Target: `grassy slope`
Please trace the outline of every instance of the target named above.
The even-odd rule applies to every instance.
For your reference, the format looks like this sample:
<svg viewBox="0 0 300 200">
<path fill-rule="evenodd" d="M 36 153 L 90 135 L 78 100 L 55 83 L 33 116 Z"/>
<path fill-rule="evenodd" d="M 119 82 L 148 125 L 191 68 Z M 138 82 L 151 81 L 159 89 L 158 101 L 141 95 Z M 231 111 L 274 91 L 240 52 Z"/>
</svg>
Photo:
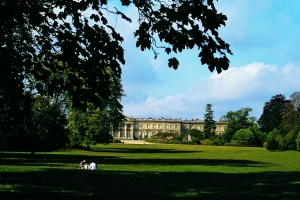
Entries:
<svg viewBox="0 0 300 200">
<path fill-rule="evenodd" d="M 205 146 L 191 145 L 168 145 L 160 144 L 146 145 L 113 144 L 105 146 L 101 145 L 93 147 L 91 152 L 74 150 L 46 153 L 39 153 L 32 159 L 28 153 L 5 153 L 0 165 L 0 197 L 26 199 L 49 199 L 60 198 L 81 199 L 86 196 L 90 199 L 112 199 L 129 197 L 135 199 L 172 199 L 176 197 L 191 198 L 250 199 L 256 198 L 273 199 L 300 199 L 300 154 L 294 151 L 276 152 L 270 152 L 262 148 Z M 99 171 L 77 170 L 79 162 L 83 159 L 97 162 Z"/>
</svg>

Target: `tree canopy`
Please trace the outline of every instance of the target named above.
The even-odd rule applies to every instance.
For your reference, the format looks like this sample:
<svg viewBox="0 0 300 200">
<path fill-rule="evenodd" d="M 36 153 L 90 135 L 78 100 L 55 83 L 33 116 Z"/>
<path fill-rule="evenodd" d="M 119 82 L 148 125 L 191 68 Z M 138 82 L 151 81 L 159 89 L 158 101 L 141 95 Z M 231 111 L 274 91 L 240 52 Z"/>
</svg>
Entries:
<svg viewBox="0 0 300 200">
<path fill-rule="evenodd" d="M 213 113 L 214 111 L 212 109 L 212 104 L 207 104 L 205 108 L 206 112 L 204 115 L 204 120 L 203 135 L 205 139 L 214 137 L 216 133 L 216 127 Z"/>
<path fill-rule="evenodd" d="M 249 112 L 253 111 L 252 110 L 252 108 L 248 107 L 244 108 L 242 108 L 236 111 L 230 111 L 226 113 L 227 114 L 223 116 L 222 115 L 221 120 L 226 122 L 229 124 L 228 125 L 225 131 L 224 136 L 227 141 L 230 141 L 235 133 L 239 130 L 242 129 L 246 129 L 252 126 L 253 126 L 254 122 L 255 122 L 256 118 L 252 116 L 249 116 Z"/>
<path fill-rule="evenodd" d="M 0 123 L 1 127 L 0 136 L 2 141 L 11 131 L 20 125 L 25 115 L 29 116 L 32 110 L 31 108 L 25 109 L 24 105 L 30 105 L 31 94 L 38 94 L 44 97 L 53 98 L 59 94 L 66 95 L 70 100 L 72 108 L 85 112 L 91 104 L 95 110 L 114 112 L 117 125 L 122 118 L 122 106 L 120 102 L 123 95 L 123 90 L 120 82 L 122 70 L 121 66 L 125 64 L 123 44 L 124 38 L 114 29 L 115 21 L 109 21 L 106 17 L 107 12 L 112 13 L 129 23 L 135 20 L 139 21 L 139 28 L 132 34 L 136 39 L 136 47 L 142 50 L 153 50 L 155 59 L 158 55 L 157 49 L 163 49 L 169 55 L 168 66 L 177 69 L 179 64 L 178 59 L 172 56 L 172 52 L 177 53 L 187 49 L 198 48 L 201 65 L 207 65 L 211 72 L 215 70 L 219 73 L 229 68 L 229 61 L 227 57 L 231 52 L 228 44 L 219 37 L 218 28 L 225 25 L 227 18 L 224 14 L 218 13 L 213 0 L 202 1 L 188 0 L 161 1 L 157 0 L 120 0 L 121 4 L 113 10 L 107 8 L 108 0 L 75 0 L 71 1 L 51 0 L 33 0 L 29 1 L 19 0 L 3 0 L 1 4 L 1 58 L 2 66 L 0 70 L 0 112 L 1 116 Z M 130 19 L 120 11 L 122 6 L 134 6 L 139 14 L 138 19 Z"/>
<path fill-rule="evenodd" d="M 93 0 L 68 1 L 50 0 L 43 1 L 38 0 L 27 1 L 19 0 L 3 0 L 1 8 L 1 49 L 2 66 L 0 73 L 1 98 L 20 100 L 26 83 L 32 83 L 32 78 L 36 81 L 29 89 L 35 90 L 41 95 L 46 94 L 51 96 L 54 92 L 66 91 L 73 102 L 72 106 L 84 110 L 89 102 L 100 108 L 105 107 L 105 101 L 109 100 L 112 95 L 109 86 L 112 80 L 116 81 L 121 78 L 121 64 L 125 64 L 124 55 L 124 50 L 121 45 L 124 39 L 113 27 L 114 22 L 108 21 L 104 14 L 104 10 L 113 13 L 130 23 L 132 20 L 116 8 L 112 11 L 107 9 L 108 1 L 104 0 L 97 1 Z M 218 73 L 228 68 L 229 64 L 226 54 L 231 53 L 228 45 L 218 35 L 218 29 L 221 25 L 225 25 L 226 16 L 216 10 L 213 0 L 201 1 L 188 0 L 184 1 L 178 0 L 169 2 L 156 0 L 152 1 L 145 0 L 137 1 L 121 0 L 122 6 L 135 6 L 139 14 L 139 24 L 139 28 L 133 33 L 137 40 L 135 45 L 143 50 L 152 49 L 157 57 L 157 38 L 161 41 L 167 54 L 180 52 L 184 49 L 198 47 L 201 64 L 207 64 L 210 71 L 216 69 Z M 179 64 L 177 59 L 171 57 L 168 65 L 176 70 Z M 108 65 L 112 73 L 108 74 L 106 69 Z M 9 92 L 13 87 L 14 93 Z"/>
<path fill-rule="evenodd" d="M 279 129 L 279 127 L 281 124 L 283 120 L 283 116 L 287 102 L 287 101 L 284 95 L 280 94 L 273 96 L 269 102 L 265 102 L 262 115 L 260 117 L 258 121 L 258 123 L 260 126 L 260 130 L 264 132 L 270 132 L 274 129 L 276 128 Z"/>
</svg>

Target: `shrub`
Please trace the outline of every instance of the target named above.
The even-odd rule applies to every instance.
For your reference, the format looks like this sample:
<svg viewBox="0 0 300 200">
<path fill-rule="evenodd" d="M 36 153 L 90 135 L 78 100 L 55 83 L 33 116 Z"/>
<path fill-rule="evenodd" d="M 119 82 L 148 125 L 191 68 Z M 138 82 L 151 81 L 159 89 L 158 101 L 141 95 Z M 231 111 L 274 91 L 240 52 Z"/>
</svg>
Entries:
<svg viewBox="0 0 300 200">
<path fill-rule="evenodd" d="M 232 143 L 236 143 L 242 145 L 249 145 L 254 143 L 254 136 L 252 132 L 248 129 L 241 129 L 239 130 L 233 135 L 232 139 Z"/>
<path fill-rule="evenodd" d="M 122 143 L 120 139 L 116 138 L 113 138 L 112 142 L 115 143 Z"/>
<path fill-rule="evenodd" d="M 297 135 L 296 144 L 298 153 L 299 151 L 300 153 L 300 130 Z"/>
<path fill-rule="evenodd" d="M 294 137 L 293 131 L 290 131 L 283 139 L 283 148 L 286 150 L 296 150 L 296 137 Z"/>
<path fill-rule="evenodd" d="M 267 144 L 266 140 L 263 144 L 263 147 L 266 148 L 267 148 Z"/>
<path fill-rule="evenodd" d="M 203 139 L 203 134 L 200 130 L 196 129 L 192 129 L 188 131 L 187 134 L 190 135 L 190 136 L 195 138 L 199 140 Z"/>
<path fill-rule="evenodd" d="M 219 136 L 217 137 L 212 141 L 212 145 L 214 145 L 221 146 L 225 144 L 226 142 L 225 138 L 223 136 Z"/>
<path fill-rule="evenodd" d="M 271 131 L 267 137 L 266 146 L 267 149 L 271 151 L 278 150 L 282 150 L 283 148 L 283 139 L 281 134 L 279 130 L 275 129 L 272 131 Z"/>
<path fill-rule="evenodd" d="M 254 135 L 255 137 L 255 142 L 257 145 L 258 146 L 263 146 L 263 145 L 267 138 L 267 133 L 259 131 L 256 131 Z"/>
<path fill-rule="evenodd" d="M 203 140 L 203 145 L 212 145 L 212 140 L 208 139 L 204 139 L 206 140 Z"/>
<path fill-rule="evenodd" d="M 183 137 L 178 134 L 176 134 L 173 136 L 173 140 L 182 141 L 183 139 Z"/>
<path fill-rule="evenodd" d="M 192 139 L 191 143 L 194 144 L 200 144 L 199 140 L 196 138 L 192 137 Z"/>
</svg>

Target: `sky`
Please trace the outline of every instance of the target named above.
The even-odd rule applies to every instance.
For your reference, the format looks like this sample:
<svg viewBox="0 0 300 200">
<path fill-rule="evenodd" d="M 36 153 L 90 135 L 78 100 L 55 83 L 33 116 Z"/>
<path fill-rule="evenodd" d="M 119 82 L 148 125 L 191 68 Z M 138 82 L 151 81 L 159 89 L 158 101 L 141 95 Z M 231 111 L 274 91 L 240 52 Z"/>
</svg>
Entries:
<svg viewBox="0 0 300 200">
<path fill-rule="evenodd" d="M 136 41 L 132 33 L 138 28 L 137 13 L 134 7 L 130 6 L 121 10 L 132 19 L 132 23 L 127 22 L 119 17 L 107 13 L 109 20 L 115 21 L 115 27 L 124 38 L 123 48 L 125 49 L 125 57 L 126 63 L 122 68 L 122 83 L 126 96 L 122 100 L 124 115 L 133 117 L 174 118 L 190 119 L 195 118 L 203 119 L 205 112 L 205 105 L 212 104 L 215 120 L 218 120 L 229 111 L 235 111 L 250 106 L 253 110 L 250 114 L 258 119 L 262 113 L 264 104 L 277 94 L 283 94 L 288 99 L 293 92 L 300 91 L 300 4 L 298 0 L 220 0 L 214 4 L 218 12 L 227 15 L 226 26 L 219 29 L 219 36 L 230 45 L 233 55 L 229 55 L 230 65 L 229 69 L 218 75 L 215 70 L 212 74 L 205 65 L 201 65 L 198 55 L 198 49 L 184 51 L 178 54 L 172 54 L 179 60 L 180 64 L 177 70 L 168 67 L 168 60 L 170 56 L 165 53 L 163 49 L 157 49 L 158 58 L 154 59 L 153 51 L 142 51 L 135 46 Z M 113 10 L 118 1 L 109 1 L 108 8 Z"/>
</svg>

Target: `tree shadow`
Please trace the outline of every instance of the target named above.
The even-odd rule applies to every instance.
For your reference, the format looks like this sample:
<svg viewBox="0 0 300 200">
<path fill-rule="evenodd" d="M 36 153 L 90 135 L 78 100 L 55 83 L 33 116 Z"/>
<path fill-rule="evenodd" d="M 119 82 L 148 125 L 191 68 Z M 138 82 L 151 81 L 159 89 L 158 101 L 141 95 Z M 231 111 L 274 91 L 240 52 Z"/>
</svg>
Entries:
<svg viewBox="0 0 300 200">
<path fill-rule="evenodd" d="M 158 153 L 168 153 L 172 154 L 177 153 L 198 153 L 203 151 L 187 151 L 185 150 L 181 151 L 174 149 L 160 149 L 138 148 L 107 148 L 95 149 L 97 148 L 90 150 L 93 152 L 106 152 L 123 153 L 131 153 L 140 154 L 149 153 L 153 154 Z"/>
<path fill-rule="evenodd" d="M 59 167 L 65 164 L 71 164 L 78 165 L 81 160 L 85 159 L 88 163 L 93 161 L 98 164 L 115 165 L 139 165 L 148 164 L 156 166 L 168 166 L 177 165 L 186 166 L 191 165 L 214 166 L 222 166 L 245 167 L 263 167 L 266 165 L 272 165 L 272 163 L 262 162 L 249 160 L 233 159 L 204 159 L 200 158 L 190 159 L 181 159 L 177 158 L 173 159 L 153 158 L 142 159 L 144 158 L 134 159 L 124 158 L 116 156 L 107 156 L 77 155 L 43 154 L 36 154 L 35 157 L 31 157 L 29 154 L 17 153 L 12 154 L 4 154 L 3 159 L 0 161 L 0 165 L 33 166 L 43 166 L 51 168 L 55 166 Z M 174 151 L 173 154 L 178 153 L 178 151 Z"/>
<path fill-rule="evenodd" d="M 126 199 L 167 199 L 182 198 L 197 199 L 201 198 L 208 199 L 252 199 L 256 198 L 261 199 L 299 199 L 300 195 L 300 172 L 268 172 L 239 174 L 235 173 L 188 172 L 176 173 L 169 172 L 161 173 L 150 172 L 108 171 L 73 170 L 49 169 L 45 171 L 19 172 L 0 172 L 0 181 L 1 185 L 14 185 L 14 188 L 0 189 L 2 199 L 52 199 L 56 198 L 81 199 L 87 197 L 90 199 L 115 199 L 119 198 Z"/>
</svg>

